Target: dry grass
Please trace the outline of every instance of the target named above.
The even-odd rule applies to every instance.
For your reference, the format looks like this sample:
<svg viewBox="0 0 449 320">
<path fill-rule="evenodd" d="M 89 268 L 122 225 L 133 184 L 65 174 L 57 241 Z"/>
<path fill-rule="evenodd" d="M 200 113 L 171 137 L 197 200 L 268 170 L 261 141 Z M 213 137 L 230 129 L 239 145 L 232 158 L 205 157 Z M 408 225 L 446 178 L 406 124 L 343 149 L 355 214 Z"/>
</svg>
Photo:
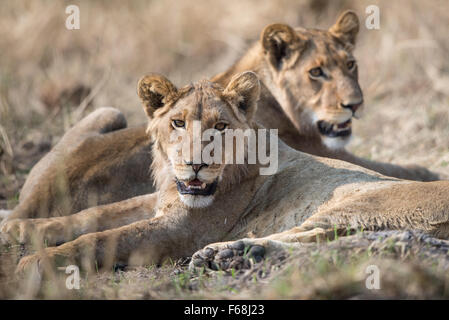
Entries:
<svg viewBox="0 0 449 320">
<path fill-rule="evenodd" d="M 141 123 L 144 115 L 138 102 L 135 87 L 138 78 L 148 72 L 161 72 L 179 85 L 213 75 L 228 68 L 258 36 L 264 25 L 274 22 L 284 22 L 293 25 L 328 28 L 342 10 L 350 8 L 358 12 L 364 24 L 365 6 L 375 3 L 379 5 L 381 12 L 381 30 L 361 29 L 356 54 L 359 63 L 360 79 L 366 102 L 366 115 L 355 123 L 356 136 L 349 148 L 359 155 L 378 160 L 407 164 L 416 163 L 449 174 L 449 43 L 449 3 L 443 0 L 421 1 L 361 1 L 351 0 L 319 1 L 297 0 L 249 1 L 232 0 L 192 1 L 75 1 L 81 8 L 81 30 L 65 30 L 65 7 L 73 1 L 7 1 L 0 6 L 0 208 L 12 208 L 17 202 L 19 190 L 31 167 L 80 116 L 100 106 L 115 106 L 124 112 L 131 126 Z M 185 297 L 185 291 L 178 292 L 169 267 L 167 284 L 137 297 Z M 264 292 L 263 297 L 328 297 L 339 292 L 335 289 L 326 295 L 290 293 L 285 295 L 276 291 Z M 110 291 L 100 286 L 103 290 L 91 291 L 82 297 L 133 297 Z M 292 273 L 289 283 L 308 284 L 301 279 L 308 274 L 306 270 L 303 274 Z M 332 276 L 345 278 L 346 271 L 332 269 Z M 443 291 L 438 289 L 434 296 L 446 296 Z M 404 274 L 415 274 L 410 271 L 404 270 Z"/>
<path fill-rule="evenodd" d="M 185 260 L 170 262 L 158 267 L 153 265 L 131 268 L 109 272 L 99 271 L 91 273 L 81 273 L 80 289 L 67 290 L 66 285 L 67 276 L 63 270 L 53 273 L 51 277 L 45 280 L 28 279 L 17 281 L 11 276 L 12 264 L 7 268 L 4 263 L 0 269 L 0 298 L 77 299 L 449 299 L 449 258 L 447 254 L 449 247 L 449 241 L 437 240 L 417 232 L 408 232 L 390 231 L 388 232 L 367 232 L 339 239 L 329 243 L 315 244 L 304 244 L 293 250 L 281 253 L 276 257 L 271 256 L 261 262 L 252 264 L 251 269 L 221 271 L 201 270 L 189 271 Z M 366 282 L 368 276 L 367 267 L 375 265 L 379 270 L 379 289 L 367 289 Z M 15 247 L 0 255 L 4 261 L 19 253 L 19 248 Z"/>
</svg>

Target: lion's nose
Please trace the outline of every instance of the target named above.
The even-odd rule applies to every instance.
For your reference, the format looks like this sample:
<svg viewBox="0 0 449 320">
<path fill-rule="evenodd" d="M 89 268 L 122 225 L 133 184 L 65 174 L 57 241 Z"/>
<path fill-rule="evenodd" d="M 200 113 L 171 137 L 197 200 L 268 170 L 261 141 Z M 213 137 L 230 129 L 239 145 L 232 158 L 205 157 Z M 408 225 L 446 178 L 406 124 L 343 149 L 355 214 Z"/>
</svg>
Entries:
<svg viewBox="0 0 449 320">
<path fill-rule="evenodd" d="M 193 162 L 186 162 L 187 165 L 191 165 L 193 170 L 196 174 L 204 167 L 205 167 L 209 166 L 205 163 L 197 164 L 193 164 Z"/>
<path fill-rule="evenodd" d="M 351 113 L 355 113 L 359 108 L 362 104 L 364 102 L 358 102 L 360 103 L 348 104 L 343 104 L 342 102 L 341 107 L 344 108 L 349 109 L 353 112 Z"/>
</svg>

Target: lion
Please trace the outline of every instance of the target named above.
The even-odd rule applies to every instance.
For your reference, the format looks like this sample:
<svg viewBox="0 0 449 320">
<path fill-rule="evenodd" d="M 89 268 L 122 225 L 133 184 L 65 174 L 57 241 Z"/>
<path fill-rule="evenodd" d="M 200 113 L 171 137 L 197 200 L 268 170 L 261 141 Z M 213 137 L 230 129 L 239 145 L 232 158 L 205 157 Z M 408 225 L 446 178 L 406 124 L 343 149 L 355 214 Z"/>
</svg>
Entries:
<svg viewBox="0 0 449 320">
<path fill-rule="evenodd" d="M 293 28 L 285 24 L 272 24 L 265 27 L 256 43 L 227 71 L 212 78 L 212 81 L 226 85 L 235 73 L 246 71 L 256 71 L 262 83 L 262 92 L 256 117 L 260 124 L 268 128 L 278 128 L 281 139 L 290 146 L 298 150 L 315 155 L 342 160 L 370 169 L 385 175 L 403 179 L 423 181 L 432 181 L 441 179 L 439 175 L 419 166 L 401 166 L 360 158 L 348 152 L 345 148 L 352 136 L 352 118 L 359 119 L 363 113 L 363 94 L 358 82 L 358 69 L 357 62 L 353 54 L 360 25 L 359 20 L 355 12 L 349 10 L 342 13 L 334 25 L 327 30 Z"/>
<path fill-rule="evenodd" d="M 12 212 L 3 211 L 4 221 L 11 219 L 26 218 L 40 218 L 62 216 L 75 213 L 90 207 L 111 203 L 154 192 L 154 187 L 151 182 L 150 163 L 151 144 L 147 138 L 144 126 L 128 128 L 124 115 L 117 109 L 110 107 L 103 107 L 96 110 L 80 121 L 76 125 L 66 132 L 59 142 L 32 168 L 19 195 L 19 202 Z"/>
<path fill-rule="evenodd" d="M 352 135 L 351 119 L 360 117 L 363 107 L 363 95 L 358 83 L 358 68 L 353 53 L 359 28 L 359 20 L 354 12 L 348 11 L 341 14 L 334 25 L 328 30 L 293 28 L 284 24 L 271 24 L 262 31 L 260 38 L 241 59 L 225 72 L 211 79 L 225 87 L 235 73 L 253 70 L 261 80 L 261 96 L 258 110 L 255 116 L 258 122 L 265 127 L 277 129 L 282 140 L 295 149 L 315 155 L 343 160 L 376 171 L 385 175 L 404 179 L 424 181 L 438 180 L 440 176 L 424 168 L 414 166 L 404 167 L 360 158 L 343 149 Z M 20 194 L 19 203 L 8 219 L 62 216 L 69 215 L 90 207 L 124 200 L 134 196 L 147 194 L 155 190 L 149 182 L 151 158 L 147 156 L 151 148 L 145 134 L 145 125 L 134 128 L 126 128 L 126 120 L 118 110 L 108 108 L 98 110 L 75 125 L 46 157 L 42 159 L 31 171 Z"/>
<path fill-rule="evenodd" d="M 260 86 L 257 74 L 245 71 L 234 76 L 226 87 L 206 80 L 178 89 L 165 77 L 155 74 L 144 77 L 138 82 L 138 92 L 149 120 L 148 135 L 152 142 L 152 172 L 157 192 L 116 203 L 87 209 L 71 216 L 10 221 L 3 228 L 3 234 L 16 239 L 25 223 L 44 236 L 49 246 L 57 242 L 65 243 L 55 247 L 48 247 L 21 259 L 17 267 L 18 274 L 32 270 L 42 272 L 52 267 L 74 264 L 88 270 L 99 268 L 109 270 L 116 264 L 137 265 L 162 263 L 167 259 L 193 255 L 192 267 L 205 264 L 232 249 L 241 250 L 246 246 L 259 258 L 299 243 L 324 239 L 353 230 L 416 229 L 441 238 L 449 238 L 449 181 L 440 181 L 424 183 L 392 178 L 344 161 L 310 155 L 296 150 L 278 140 L 278 170 L 272 175 L 260 175 L 260 169 L 266 165 L 247 161 L 242 164 L 219 162 L 207 163 L 195 160 L 195 153 L 204 151 L 207 145 L 201 144 L 196 150 L 191 139 L 172 139 L 174 133 L 184 137 L 194 137 L 194 123 L 199 120 L 201 133 L 211 129 L 218 135 L 223 135 L 230 129 L 263 129 L 255 119 Z M 256 135 L 258 145 L 272 143 L 271 139 L 262 139 Z M 245 139 L 245 151 L 250 149 Z"/>
</svg>

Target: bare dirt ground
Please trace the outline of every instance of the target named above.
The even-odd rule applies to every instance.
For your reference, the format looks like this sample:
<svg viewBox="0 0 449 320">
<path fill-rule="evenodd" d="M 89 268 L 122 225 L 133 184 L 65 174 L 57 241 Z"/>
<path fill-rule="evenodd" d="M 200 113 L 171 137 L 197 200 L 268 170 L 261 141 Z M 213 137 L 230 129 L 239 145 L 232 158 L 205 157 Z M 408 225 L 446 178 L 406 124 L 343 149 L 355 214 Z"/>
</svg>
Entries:
<svg viewBox="0 0 449 320">
<path fill-rule="evenodd" d="M 70 31 L 65 28 L 65 2 L 13 1 L 2 4 L 0 14 L 0 209 L 12 209 L 17 203 L 20 189 L 30 169 L 59 139 L 66 130 L 83 116 L 100 106 L 115 106 L 124 112 L 130 126 L 140 124 L 144 115 L 137 98 L 135 86 L 138 78 L 147 72 L 160 72 L 179 85 L 210 76 L 227 69 L 259 35 L 265 24 L 283 22 L 295 26 L 329 28 L 343 9 L 353 9 L 360 15 L 362 26 L 355 54 L 358 60 L 360 81 L 365 97 L 365 116 L 354 124 L 355 137 L 348 148 L 358 155 L 377 160 L 405 164 L 418 164 L 449 175 L 449 7 L 449 3 L 443 0 L 421 1 L 362 1 L 348 0 L 322 1 L 295 0 L 262 1 L 218 0 L 214 1 L 136 1 L 80 2 L 81 29 Z M 150 266 L 135 269 L 84 276 L 81 291 L 69 292 L 57 281 L 50 282 L 39 291 L 30 283 L 16 283 L 12 274 L 17 257 L 24 254 L 21 247 L 0 247 L 0 297 L 79 298 L 418 298 L 448 298 L 447 243 L 425 242 L 421 237 L 399 240 L 402 233 L 382 234 L 385 240 L 376 240 L 380 234 L 357 235 L 328 244 L 303 246 L 300 250 L 266 260 L 246 271 L 229 274 L 214 271 L 201 274 L 192 274 L 186 270 L 184 260 L 160 267 Z M 370 264 L 377 264 L 383 273 L 380 290 L 367 290 L 365 286 L 365 267 Z M 380 30 L 369 30 L 364 27 L 365 9 L 371 3 L 380 6 Z"/>
</svg>

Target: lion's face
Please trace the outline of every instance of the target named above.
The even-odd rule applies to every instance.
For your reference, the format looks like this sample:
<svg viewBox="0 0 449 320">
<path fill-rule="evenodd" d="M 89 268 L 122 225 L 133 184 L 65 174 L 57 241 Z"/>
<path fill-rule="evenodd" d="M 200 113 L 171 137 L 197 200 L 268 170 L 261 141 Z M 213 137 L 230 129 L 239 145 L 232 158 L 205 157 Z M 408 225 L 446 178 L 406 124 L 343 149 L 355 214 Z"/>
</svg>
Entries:
<svg viewBox="0 0 449 320">
<path fill-rule="evenodd" d="M 328 30 L 293 29 L 288 26 L 280 24 L 270 25 L 263 31 L 261 40 L 270 66 L 274 88 L 270 88 L 276 97 L 299 130 L 306 134 L 318 134 L 327 146 L 333 148 L 342 148 L 348 141 L 352 134 L 351 127 L 352 118 L 360 118 L 363 104 L 363 95 L 358 83 L 358 73 L 356 60 L 352 54 L 359 25 L 357 16 L 351 12 L 346 12 L 340 16 L 335 25 Z"/>
<path fill-rule="evenodd" d="M 204 155 L 214 156 L 214 150 L 206 151 L 205 149 L 215 137 L 222 136 L 228 129 L 245 129 L 250 128 L 252 118 L 254 114 L 259 93 L 259 82 L 257 76 L 251 72 L 246 72 L 235 76 L 227 88 L 223 89 L 216 84 L 208 81 L 202 81 L 198 83 L 178 90 L 166 79 L 157 75 L 146 76 L 139 81 L 138 91 L 150 120 L 148 129 L 154 142 L 154 150 L 153 171 L 159 187 L 165 184 L 169 184 L 176 189 L 182 202 L 189 207 L 207 207 L 212 203 L 217 192 L 224 191 L 223 185 L 231 184 L 239 170 L 235 164 L 225 164 L 225 138 L 221 139 L 222 154 L 221 161 L 212 161 L 204 158 Z M 206 131 L 209 136 L 215 136 L 211 139 L 205 138 Z"/>
</svg>

